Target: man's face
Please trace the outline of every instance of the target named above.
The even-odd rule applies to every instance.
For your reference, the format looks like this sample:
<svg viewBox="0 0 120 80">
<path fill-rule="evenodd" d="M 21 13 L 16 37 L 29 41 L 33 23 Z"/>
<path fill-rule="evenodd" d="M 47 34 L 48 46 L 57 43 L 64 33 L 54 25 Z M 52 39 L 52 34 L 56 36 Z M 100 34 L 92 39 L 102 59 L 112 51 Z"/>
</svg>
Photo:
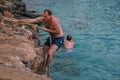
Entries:
<svg viewBox="0 0 120 80">
<path fill-rule="evenodd" d="M 47 11 L 43 13 L 43 16 L 46 18 L 50 17 L 49 16 Z"/>
</svg>

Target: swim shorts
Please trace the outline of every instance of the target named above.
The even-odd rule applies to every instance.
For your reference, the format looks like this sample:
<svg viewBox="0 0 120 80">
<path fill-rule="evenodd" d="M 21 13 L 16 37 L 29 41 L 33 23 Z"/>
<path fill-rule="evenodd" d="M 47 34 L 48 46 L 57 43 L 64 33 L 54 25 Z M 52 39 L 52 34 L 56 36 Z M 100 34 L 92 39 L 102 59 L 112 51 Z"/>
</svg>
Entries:
<svg viewBox="0 0 120 80">
<path fill-rule="evenodd" d="M 52 44 L 56 45 L 58 48 L 59 49 L 62 44 L 63 46 L 64 38 L 65 37 L 60 37 L 56 38 L 52 38 Z M 46 40 L 45 45 L 50 46 L 50 38 L 49 36 Z"/>
</svg>

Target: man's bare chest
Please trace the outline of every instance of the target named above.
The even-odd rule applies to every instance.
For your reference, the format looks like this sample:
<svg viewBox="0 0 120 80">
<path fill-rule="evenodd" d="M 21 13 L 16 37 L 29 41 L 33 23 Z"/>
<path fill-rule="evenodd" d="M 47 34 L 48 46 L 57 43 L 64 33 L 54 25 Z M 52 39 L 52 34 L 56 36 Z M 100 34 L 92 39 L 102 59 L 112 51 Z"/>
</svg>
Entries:
<svg viewBox="0 0 120 80">
<path fill-rule="evenodd" d="M 44 21 L 43 23 L 46 28 L 50 29 L 54 29 L 54 26 L 52 22 L 49 22 L 45 21 L 47 22 Z"/>
</svg>

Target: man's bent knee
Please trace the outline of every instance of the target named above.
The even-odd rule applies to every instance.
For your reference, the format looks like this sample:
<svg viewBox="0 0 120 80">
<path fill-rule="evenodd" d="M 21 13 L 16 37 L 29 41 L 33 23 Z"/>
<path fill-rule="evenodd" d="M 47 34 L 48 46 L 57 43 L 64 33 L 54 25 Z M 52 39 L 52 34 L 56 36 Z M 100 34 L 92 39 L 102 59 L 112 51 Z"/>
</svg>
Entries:
<svg viewBox="0 0 120 80">
<path fill-rule="evenodd" d="M 49 56 L 53 56 L 54 53 L 49 51 L 48 54 Z"/>
</svg>

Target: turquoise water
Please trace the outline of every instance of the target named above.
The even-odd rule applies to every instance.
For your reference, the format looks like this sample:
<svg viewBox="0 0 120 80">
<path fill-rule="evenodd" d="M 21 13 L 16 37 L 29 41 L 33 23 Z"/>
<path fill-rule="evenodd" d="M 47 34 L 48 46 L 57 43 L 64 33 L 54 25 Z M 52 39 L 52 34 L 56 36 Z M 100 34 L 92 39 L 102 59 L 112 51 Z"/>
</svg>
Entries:
<svg viewBox="0 0 120 80">
<path fill-rule="evenodd" d="M 58 18 L 60 22 L 64 32 L 65 36 L 68 34 L 71 34 L 75 43 L 74 49 L 73 53 L 67 55 L 63 53 L 61 48 L 57 53 L 55 53 L 53 61 L 50 69 L 51 71 L 50 76 L 51 76 L 53 80 L 120 80 L 120 0 L 29 0 L 23 0 L 26 1 L 28 5 L 27 8 L 30 10 L 34 10 L 40 13 L 46 8 L 48 8 L 52 10 L 54 15 Z M 40 35 L 42 42 L 41 46 L 42 46 L 46 37 L 48 36 L 47 33 L 40 31 Z"/>
</svg>

